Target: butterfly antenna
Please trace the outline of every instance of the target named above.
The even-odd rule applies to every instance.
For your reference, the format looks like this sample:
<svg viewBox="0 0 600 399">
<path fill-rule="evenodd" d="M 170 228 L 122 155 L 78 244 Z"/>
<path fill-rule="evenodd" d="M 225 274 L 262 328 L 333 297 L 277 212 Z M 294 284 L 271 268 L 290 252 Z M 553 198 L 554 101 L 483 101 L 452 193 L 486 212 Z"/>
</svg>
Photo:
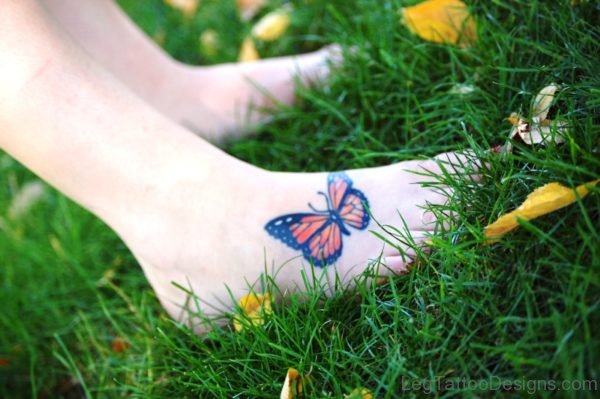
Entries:
<svg viewBox="0 0 600 399">
<path fill-rule="evenodd" d="M 331 211 L 332 207 L 331 208 L 330 200 L 327 194 L 321 191 L 319 191 L 318 194 L 324 196 L 326 201 L 327 209 L 329 211 Z"/>
<path fill-rule="evenodd" d="M 315 212 L 317 213 L 321 213 L 324 211 L 320 211 L 316 209 L 315 208 L 311 203 L 308 203 L 309 208 Z"/>
</svg>

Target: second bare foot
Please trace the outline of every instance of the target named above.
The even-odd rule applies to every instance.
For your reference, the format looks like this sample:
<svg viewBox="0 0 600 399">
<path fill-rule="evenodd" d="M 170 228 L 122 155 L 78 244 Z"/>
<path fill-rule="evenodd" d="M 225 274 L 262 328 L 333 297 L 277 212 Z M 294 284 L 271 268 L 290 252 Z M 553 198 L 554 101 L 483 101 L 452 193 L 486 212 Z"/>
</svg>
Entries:
<svg viewBox="0 0 600 399">
<path fill-rule="evenodd" d="M 330 74 L 330 66 L 341 62 L 341 50 L 339 46 L 333 45 L 311 53 L 263 60 L 252 62 L 225 64 L 207 67 L 193 67 L 180 64 L 178 73 L 165 88 L 166 92 L 162 94 L 167 115 L 182 125 L 215 143 L 237 138 L 255 130 L 258 125 L 266 120 L 264 109 L 272 106 L 276 103 L 292 104 L 295 98 L 296 80 L 306 84 L 323 80 Z"/>
</svg>

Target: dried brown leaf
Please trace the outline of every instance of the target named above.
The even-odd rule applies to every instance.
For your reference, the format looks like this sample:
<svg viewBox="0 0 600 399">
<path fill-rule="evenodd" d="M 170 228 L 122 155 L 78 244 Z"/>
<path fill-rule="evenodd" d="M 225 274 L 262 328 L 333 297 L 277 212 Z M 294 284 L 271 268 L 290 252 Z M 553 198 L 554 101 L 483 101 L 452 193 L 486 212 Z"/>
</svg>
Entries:
<svg viewBox="0 0 600 399">
<path fill-rule="evenodd" d="M 300 375 L 300 374 L 297 370 L 293 368 L 289 368 L 287 372 L 285 380 L 280 395 L 280 399 L 293 399 L 298 397 L 302 395 L 304 390 L 304 386 L 303 379 L 307 378 Z"/>
<path fill-rule="evenodd" d="M 560 88 L 556 83 L 552 83 L 541 90 L 537 95 L 534 101 L 533 105 L 533 109 L 532 116 L 540 121 L 542 121 L 546 119 L 550 108 L 554 99 L 555 94 Z"/>
</svg>

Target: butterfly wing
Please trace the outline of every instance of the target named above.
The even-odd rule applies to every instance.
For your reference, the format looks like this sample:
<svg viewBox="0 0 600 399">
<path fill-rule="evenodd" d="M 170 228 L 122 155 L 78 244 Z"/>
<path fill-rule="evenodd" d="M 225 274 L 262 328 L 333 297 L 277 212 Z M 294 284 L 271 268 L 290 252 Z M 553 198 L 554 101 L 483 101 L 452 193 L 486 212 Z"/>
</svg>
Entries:
<svg viewBox="0 0 600 399">
<path fill-rule="evenodd" d="M 351 234 L 346 228 L 345 224 L 361 230 L 369 224 L 369 216 L 366 211 L 367 199 L 361 191 L 352 188 L 352 180 L 343 172 L 329 174 L 327 182 L 328 189 L 329 212 L 321 214 L 312 213 L 301 213 L 284 215 L 270 221 L 265 227 L 269 234 L 294 249 L 302 250 L 305 259 L 312 260 L 314 265 L 320 267 L 334 263 L 342 254 L 342 233 Z M 340 219 L 335 215 L 339 215 Z"/>
<path fill-rule="evenodd" d="M 295 214 L 283 215 L 268 222 L 265 228 L 268 233 L 275 238 L 280 240 L 293 249 L 301 249 L 313 235 L 319 231 L 329 220 L 329 215 L 325 214 L 323 215 L 307 213 L 299 213 Z"/>
<path fill-rule="evenodd" d="M 334 263 L 340 256 L 342 251 L 342 236 L 340 226 L 336 223 L 330 220 L 323 228 L 313 235 L 303 247 L 302 249 L 305 259 L 310 260 L 312 259 L 314 266 L 321 267 Z"/>
<path fill-rule="evenodd" d="M 328 175 L 327 184 L 328 188 L 329 200 L 331 205 L 331 209 L 338 210 L 347 192 L 352 186 L 352 182 L 346 173 L 342 172 L 338 172 L 336 173 L 332 173 Z"/>
<path fill-rule="evenodd" d="M 364 194 L 359 190 L 352 188 L 352 182 L 345 172 L 331 173 L 328 178 L 328 191 L 332 209 L 336 211 L 340 216 L 344 223 L 360 230 L 364 229 L 369 224 L 370 218 L 364 205 L 368 206 L 368 202 Z"/>
<path fill-rule="evenodd" d="M 266 231 L 272 236 L 280 240 L 293 249 L 301 249 L 305 259 L 309 261 L 312 260 L 314 265 L 320 267 L 334 262 L 341 255 L 342 249 L 342 239 L 339 225 L 331 220 L 329 214 L 315 214 L 301 213 L 281 216 L 270 221 L 265 227 Z"/>
<path fill-rule="evenodd" d="M 342 201 L 341 205 L 338 210 L 338 212 L 344 223 L 357 229 L 362 230 L 366 228 L 370 221 L 370 217 L 366 210 L 368 206 L 368 202 L 364 194 L 360 191 L 356 189 L 349 189 Z"/>
</svg>

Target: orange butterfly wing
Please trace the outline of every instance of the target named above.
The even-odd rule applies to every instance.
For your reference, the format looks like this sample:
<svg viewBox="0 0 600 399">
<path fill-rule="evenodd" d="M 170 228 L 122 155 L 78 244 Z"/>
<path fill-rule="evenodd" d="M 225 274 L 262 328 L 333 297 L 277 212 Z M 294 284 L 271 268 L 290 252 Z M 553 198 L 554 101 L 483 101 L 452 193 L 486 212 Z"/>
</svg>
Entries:
<svg viewBox="0 0 600 399">
<path fill-rule="evenodd" d="M 351 186 L 351 182 L 345 173 L 336 173 L 328 175 L 328 191 L 329 197 L 331 204 L 331 209 L 336 210 L 339 208 L 349 187 Z"/>
<path fill-rule="evenodd" d="M 364 206 L 368 204 L 366 199 L 360 191 L 352 189 L 345 197 L 342 205 L 339 211 L 340 216 L 346 224 L 358 229 L 364 229 L 368 224 L 370 218 Z"/>
<path fill-rule="evenodd" d="M 308 246 L 303 249 L 304 253 L 312 258 L 315 265 L 318 266 L 323 266 L 334 262 L 341 255 L 342 247 L 342 237 L 340 228 L 338 224 L 331 222 L 313 236 L 308 243 Z"/>
<path fill-rule="evenodd" d="M 342 247 L 342 242 L 341 231 L 339 225 L 332 221 L 329 214 L 290 214 L 279 217 L 273 220 L 267 224 L 266 229 L 272 235 L 285 243 L 292 248 L 302 250 L 304 257 L 308 260 L 312 260 L 314 265 L 320 267 L 332 263 L 341 255 Z"/>
<path fill-rule="evenodd" d="M 329 218 L 329 215 L 309 215 L 303 217 L 296 223 L 290 225 L 289 229 L 293 237 L 297 240 L 298 244 L 302 245 L 312 237 L 317 231 L 323 227 Z"/>
</svg>

